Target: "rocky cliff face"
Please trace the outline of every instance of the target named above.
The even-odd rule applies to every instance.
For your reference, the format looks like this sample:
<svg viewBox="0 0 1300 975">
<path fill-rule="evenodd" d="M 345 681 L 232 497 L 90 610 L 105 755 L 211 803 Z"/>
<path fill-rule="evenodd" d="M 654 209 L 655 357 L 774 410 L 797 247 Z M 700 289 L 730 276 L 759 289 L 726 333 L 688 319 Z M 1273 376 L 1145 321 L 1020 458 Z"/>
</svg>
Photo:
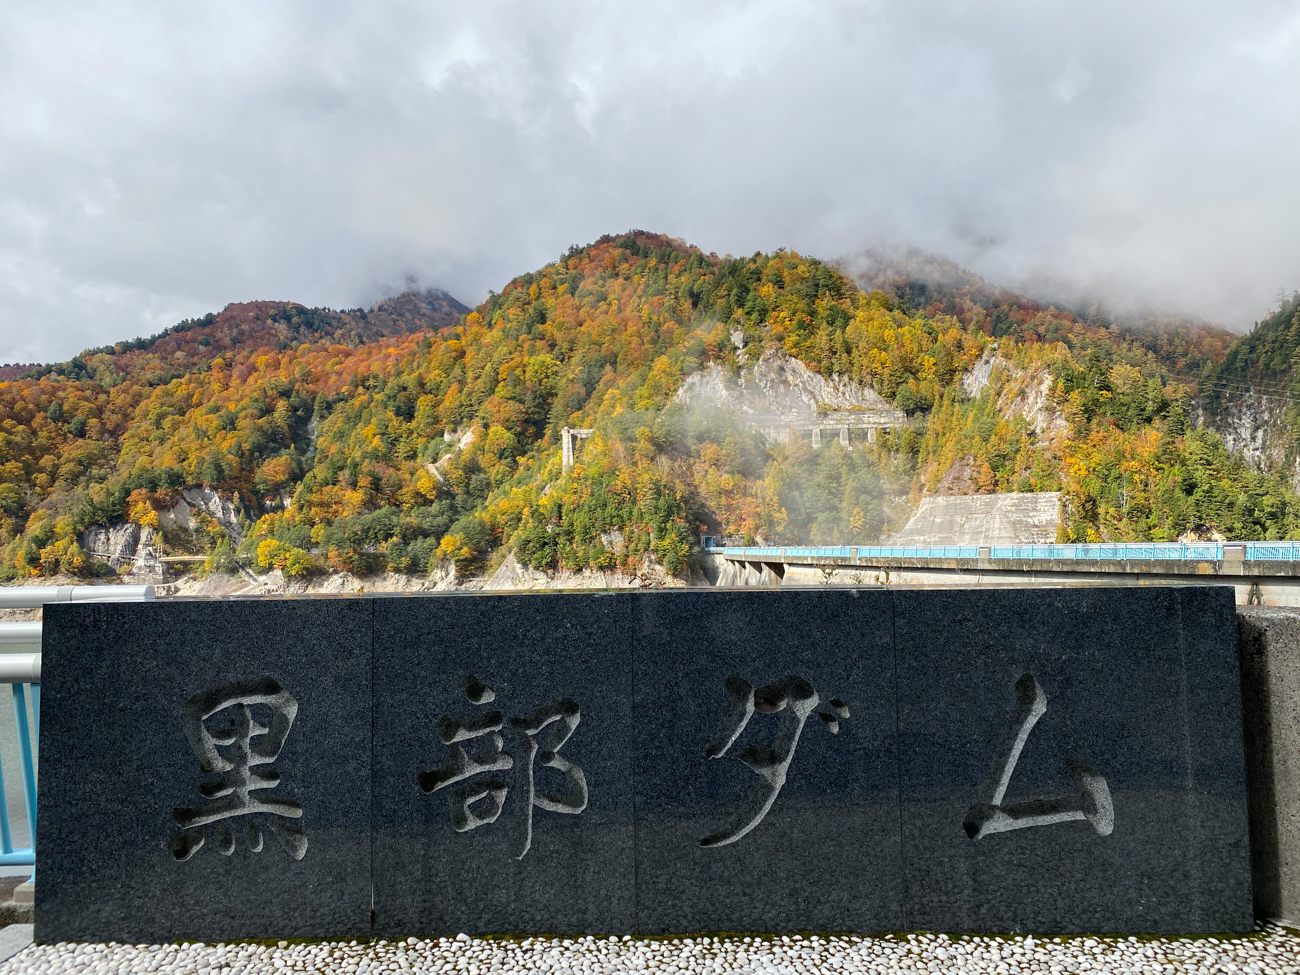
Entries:
<svg viewBox="0 0 1300 975">
<path fill-rule="evenodd" d="M 819 411 L 871 410 L 894 411 L 893 406 L 872 389 L 838 376 L 827 379 L 814 372 L 798 360 L 780 351 L 770 350 L 756 364 L 733 376 L 716 364 L 686 378 L 673 401 L 692 406 L 712 406 L 755 417 L 799 418 L 813 416 Z"/>
<path fill-rule="evenodd" d="M 191 511 L 202 511 L 211 517 L 225 530 L 231 541 L 235 547 L 243 541 L 243 533 L 239 520 L 239 511 L 231 501 L 222 498 L 214 489 L 197 486 L 182 489 L 182 501 L 188 505 Z"/>
<path fill-rule="evenodd" d="M 996 343 L 986 348 L 981 358 L 970 371 L 962 378 L 962 385 L 967 395 L 973 399 L 978 398 L 990 382 L 995 372 L 1006 367 L 1007 363 L 997 356 L 997 347 Z"/>
<path fill-rule="evenodd" d="M 200 512 L 208 515 L 220 525 L 235 546 L 242 542 L 243 534 L 239 519 L 239 509 L 230 501 L 223 498 L 213 489 L 201 486 L 183 488 L 180 497 L 172 508 L 159 512 L 160 528 L 170 531 L 176 530 L 193 532 L 198 525 L 193 514 Z"/>
<path fill-rule="evenodd" d="M 238 510 L 232 502 L 222 498 L 217 492 L 207 487 L 196 486 L 183 489 L 173 508 L 158 511 L 159 529 L 123 522 L 88 528 L 80 538 L 81 547 L 91 556 L 105 561 L 114 570 L 128 569 L 127 580 L 134 583 L 157 583 L 162 581 L 167 568 L 161 559 L 161 532 L 193 532 L 198 526 L 194 513 L 203 512 L 210 516 L 225 530 L 234 547 L 244 540 Z"/>
<path fill-rule="evenodd" d="M 1274 473 L 1287 478 L 1293 487 L 1300 491 L 1300 459 L 1291 447 L 1293 435 L 1287 415 L 1289 402 L 1286 398 L 1250 393 L 1234 395 L 1226 399 L 1214 415 L 1202 417 L 1202 422 L 1219 433 L 1229 451 L 1243 458 L 1255 469 Z"/>
<path fill-rule="evenodd" d="M 1051 375 L 1044 369 L 1030 369 L 1014 372 L 999 393 L 998 409 L 1007 418 L 1024 417 L 1039 436 L 1050 439 L 1062 436 L 1067 432 L 1068 424 L 1065 418 L 1058 410 L 1050 395 L 1053 383 Z"/>
<path fill-rule="evenodd" d="M 127 522 L 120 522 L 107 526 L 96 526 L 86 529 L 80 540 L 80 545 L 89 555 L 106 560 L 111 568 L 117 569 L 134 561 L 143 548 L 152 549 L 156 542 L 156 533 L 154 529 Z"/>
<path fill-rule="evenodd" d="M 90 527 L 81 537 L 80 544 L 87 553 L 107 561 L 109 567 L 115 570 L 128 569 L 124 580 L 132 584 L 147 584 L 161 582 L 166 571 L 158 550 L 158 533 L 151 527 L 144 527 L 128 522 L 120 522 L 112 525 Z"/>
<path fill-rule="evenodd" d="M 1047 370 L 1039 368 L 1023 369 L 997 356 L 997 345 L 992 345 L 986 349 L 981 359 L 962 379 L 963 388 L 970 397 L 977 398 L 991 383 L 997 392 L 997 408 L 1000 413 L 1009 418 L 1024 417 L 1038 434 L 1049 439 L 1064 435 L 1069 425 L 1051 398 L 1053 380 Z"/>
</svg>

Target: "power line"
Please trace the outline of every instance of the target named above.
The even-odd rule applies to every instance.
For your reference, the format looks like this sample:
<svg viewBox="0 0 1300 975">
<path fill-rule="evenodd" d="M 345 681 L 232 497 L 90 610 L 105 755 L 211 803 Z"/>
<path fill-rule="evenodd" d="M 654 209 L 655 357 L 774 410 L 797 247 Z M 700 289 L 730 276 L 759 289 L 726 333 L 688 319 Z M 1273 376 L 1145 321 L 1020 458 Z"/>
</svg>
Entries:
<svg viewBox="0 0 1300 975">
<path fill-rule="evenodd" d="M 1215 392 L 1231 395 L 1247 395 L 1261 398 L 1294 401 L 1300 400 L 1300 393 L 1295 392 L 1291 386 L 1287 385 L 1263 382 L 1254 383 L 1242 380 L 1215 378 L 1200 378 L 1170 374 L 1171 379 L 1194 384 L 1200 393 Z"/>
<path fill-rule="evenodd" d="M 1247 386 L 1233 385 L 1219 385 L 1207 384 L 1201 393 L 1211 393 L 1216 392 L 1233 396 L 1294 401 L 1300 399 L 1300 395 L 1287 391 L 1268 391 Z"/>
</svg>

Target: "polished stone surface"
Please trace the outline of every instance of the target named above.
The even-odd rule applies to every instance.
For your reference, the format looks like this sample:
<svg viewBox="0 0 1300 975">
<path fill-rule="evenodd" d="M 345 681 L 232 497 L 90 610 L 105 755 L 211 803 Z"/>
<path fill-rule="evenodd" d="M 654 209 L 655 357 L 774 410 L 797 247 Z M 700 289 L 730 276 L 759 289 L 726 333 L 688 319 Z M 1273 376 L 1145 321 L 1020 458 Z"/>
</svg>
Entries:
<svg viewBox="0 0 1300 975">
<path fill-rule="evenodd" d="M 375 602 L 374 825 L 376 934 L 628 932 L 634 930 L 633 761 L 641 731 L 633 717 L 630 624 L 635 595 L 586 593 L 387 598 Z M 486 769 L 462 778 L 449 769 L 454 747 Z M 527 800 L 529 770 L 535 799 Z"/>
<path fill-rule="evenodd" d="M 635 626 L 638 849 L 637 929 L 643 934 L 710 931 L 878 931 L 899 929 L 902 921 L 895 746 L 891 595 L 885 591 L 820 590 L 802 591 L 668 591 L 640 595 Z M 725 753 L 710 759 L 730 735 L 717 736 L 732 697 L 727 686 L 733 675 L 747 682 L 758 706 Z M 785 780 L 762 819 L 760 802 L 773 794 L 772 784 L 739 759 L 748 747 L 777 751 L 778 764 L 786 764 Z M 763 714 L 764 687 L 773 699 L 785 694 L 785 709 Z M 794 727 L 805 718 L 792 753 L 781 735 Z M 840 716 L 831 700 L 841 701 L 849 717 Z M 817 695 L 817 706 L 807 707 L 809 688 Z"/>
<path fill-rule="evenodd" d="M 895 595 L 906 928 L 952 931 L 1205 932 L 1249 930 L 1251 890 L 1234 609 L 1230 588 L 1155 588 L 900 592 Z"/>
<path fill-rule="evenodd" d="M 1242 607 L 1238 610 L 1252 851 L 1255 909 L 1257 918 L 1280 919 L 1293 926 L 1300 920 L 1300 610 L 1290 607 Z"/>
<path fill-rule="evenodd" d="M 519 933 L 874 932 L 893 930 L 1174 933 L 1248 931 L 1253 923 L 1236 628 L 1230 589 L 1148 588 L 973 591 L 800 590 L 434 595 L 357 598 L 50 605 L 45 616 L 37 941 L 301 938 Z"/>
<path fill-rule="evenodd" d="M 370 658 L 373 602 L 360 599 L 50 604 L 45 610 L 35 935 L 39 942 L 110 940 L 129 943 L 168 940 L 365 936 L 370 932 Z M 225 774 L 227 787 L 280 775 L 276 786 L 204 798 L 199 788 Z M 180 828 L 173 810 L 198 809 L 186 820 L 190 828 Z M 213 772 L 204 774 L 198 752 L 207 747 Z M 235 814 L 203 825 L 201 821 L 224 810 Z"/>
</svg>

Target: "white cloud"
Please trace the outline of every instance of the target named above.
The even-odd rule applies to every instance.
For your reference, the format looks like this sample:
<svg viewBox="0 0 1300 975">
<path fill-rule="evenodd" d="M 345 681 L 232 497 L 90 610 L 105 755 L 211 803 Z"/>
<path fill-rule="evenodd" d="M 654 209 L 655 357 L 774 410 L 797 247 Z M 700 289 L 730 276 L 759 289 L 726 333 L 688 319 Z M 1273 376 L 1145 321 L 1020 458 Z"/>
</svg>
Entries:
<svg viewBox="0 0 1300 975">
<path fill-rule="evenodd" d="M 54 5 L 18 0 L 0 7 L 0 361 L 63 358 L 83 347 L 151 331 L 234 300 L 281 298 L 337 307 L 368 303 L 413 274 L 470 302 L 577 243 L 636 226 L 684 237 L 711 251 L 741 253 L 787 245 L 828 257 L 887 240 L 944 252 L 997 282 L 1102 297 L 1116 307 L 1143 303 L 1248 325 L 1282 288 L 1300 287 L 1300 101 L 1300 4 L 1261 3 L 779 2 L 632 5 L 496 2 L 462 6 L 347 2 Z"/>
</svg>

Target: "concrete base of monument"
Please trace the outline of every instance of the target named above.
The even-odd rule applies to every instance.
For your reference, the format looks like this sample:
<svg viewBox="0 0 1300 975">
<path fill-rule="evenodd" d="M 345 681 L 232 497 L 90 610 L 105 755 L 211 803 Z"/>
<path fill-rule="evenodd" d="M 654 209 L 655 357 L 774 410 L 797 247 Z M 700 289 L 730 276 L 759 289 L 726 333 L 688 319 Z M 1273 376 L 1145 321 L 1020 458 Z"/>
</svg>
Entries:
<svg viewBox="0 0 1300 975">
<path fill-rule="evenodd" d="M 23 897 L 24 893 L 31 894 L 31 888 L 24 892 L 21 888 L 28 884 L 29 871 L 19 876 L 0 876 L 0 925 L 29 924 L 33 923 L 34 907 L 34 896 Z"/>
<path fill-rule="evenodd" d="M 0 962 L 6 961 L 26 948 L 33 944 L 33 923 L 27 923 L 12 923 L 0 929 Z"/>
</svg>

